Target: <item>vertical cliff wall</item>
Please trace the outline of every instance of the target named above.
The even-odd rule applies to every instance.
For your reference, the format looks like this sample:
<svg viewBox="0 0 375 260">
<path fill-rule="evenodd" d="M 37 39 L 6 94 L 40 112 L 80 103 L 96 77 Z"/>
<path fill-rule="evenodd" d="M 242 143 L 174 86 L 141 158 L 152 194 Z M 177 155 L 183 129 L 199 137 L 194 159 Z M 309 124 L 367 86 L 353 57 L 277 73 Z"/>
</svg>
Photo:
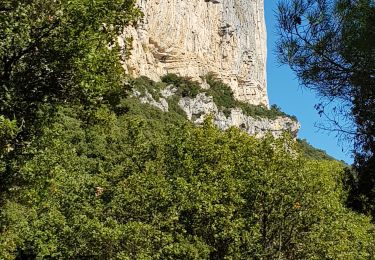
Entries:
<svg viewBox="0 0 375 260">
<path fill-rule="evenodd" d="M 144 75 L 156 80 L 162 75 L 169 73 L 173 73 L 198 79 L 211 71 L 231 87 L 237 99 L 256 105 L 261 104 L 268 105 L 268 100 L 266 82 L 266 33 L 264 15 L 264 5 L 263 0 L 138 0 L 139 5 L 144 13 L 144 19 L 134 28 L 128 28 L 124 35 L 133 38 L 133 49 L 125 67 L 128 72 L 136 76 Z"/>
</svg>

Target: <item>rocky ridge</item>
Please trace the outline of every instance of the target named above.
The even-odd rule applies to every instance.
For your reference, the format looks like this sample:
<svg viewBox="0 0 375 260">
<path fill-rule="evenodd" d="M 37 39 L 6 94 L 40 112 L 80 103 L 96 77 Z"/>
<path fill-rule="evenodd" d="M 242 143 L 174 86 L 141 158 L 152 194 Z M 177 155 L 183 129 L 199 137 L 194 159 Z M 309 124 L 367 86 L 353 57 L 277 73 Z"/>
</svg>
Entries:
<svg viewBox="0 0 375 260">
<path fill-rule="evenodd" d="M 289 132 L 296 137 L 300 126 L 299 122 L 291 117 L 283 116 L 277 116 L 274 118 L 270 118 L 247 115 L 241 108 L 231 108 L 229 114 L 224 113 L 214 101 L 213 97 L 208 95 L 205 93 L 199 93 L 194 97 L 177 97 L 177 89 L 172 85 L 170 85 L 160 91 L 160 95 L 158 98 L 149 93 L 147 90 L 142 93 L 138 90 L 134 90 L 133 97 L 138 98 L 141 103 L 148 104 L 166 112 L 170 110 L 169 102 L 171 98 L 178 98 L 178 106 L 182 109 L 189 120 L 198 125 L 202 124 L 207 116 L 211 116 L 215 125 L 221 129 L 225 130 L 231 127 L 237 127 L 249 134 L 260 138 L 270 133 L 275 137 L 280 137 L 285 131 Z"/>
</svg>

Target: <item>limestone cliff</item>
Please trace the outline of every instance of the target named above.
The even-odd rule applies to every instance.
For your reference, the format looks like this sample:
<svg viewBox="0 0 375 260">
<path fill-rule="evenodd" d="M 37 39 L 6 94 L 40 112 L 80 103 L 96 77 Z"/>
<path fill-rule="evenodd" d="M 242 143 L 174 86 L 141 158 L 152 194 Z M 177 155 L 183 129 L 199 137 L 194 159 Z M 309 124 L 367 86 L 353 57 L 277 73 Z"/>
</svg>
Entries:
<svg viewBox="0 0 375 260">
<path fill-rule="evenodd" d="M 138 0 L 138 3 L 144 14 L 143 20 L 135 27 L 128 28 L 119 42 L 123 43 L 125 36 L 133 39 L 131 55 L 126 64 L 126 70 L 135 76 L 144 75 L 156 81 L 162 75 L 169 73 L 174 73 L 184 76 L 192 77 L 197 80 L 202 76 L 210 72 L 214 73 L 217 77 L 230 86 L 236 99 L 256 105 L 262 104 L 268 106 L 268 101 L 266 83 L 266 35 L 263 0 Z"/>
</svg>

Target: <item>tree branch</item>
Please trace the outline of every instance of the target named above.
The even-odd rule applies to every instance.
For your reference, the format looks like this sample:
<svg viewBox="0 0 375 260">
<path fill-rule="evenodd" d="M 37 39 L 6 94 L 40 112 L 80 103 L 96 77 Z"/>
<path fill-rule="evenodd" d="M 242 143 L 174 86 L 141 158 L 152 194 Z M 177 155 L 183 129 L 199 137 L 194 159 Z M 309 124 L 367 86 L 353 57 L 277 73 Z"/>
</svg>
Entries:
<svg viewBox="0 0 375 260">
<path fill-rule="evenodd" d="M 49 36 L 50 32 L 55 29 L 58 25 L 60 20 L 56 20 L 51 26 L 45 26 L 39 29 L 39 31 L 43 31 L 47 29 L 44 33 L 42 33 L 35 38 L 35 41 L 28 46 L 23 49 L 18 53 L 10 57 L 4 56 L 3 58 L 3 62 L 4 66 L 3 71 L 0 76 L 0 82 L 5 82 L 9 81 L 11 74 L 12 69 L 15 63 L 17 63 L 23 56 L 27 54 L 40 45 L 41 41 L 45 38 Z"/>
</svg>

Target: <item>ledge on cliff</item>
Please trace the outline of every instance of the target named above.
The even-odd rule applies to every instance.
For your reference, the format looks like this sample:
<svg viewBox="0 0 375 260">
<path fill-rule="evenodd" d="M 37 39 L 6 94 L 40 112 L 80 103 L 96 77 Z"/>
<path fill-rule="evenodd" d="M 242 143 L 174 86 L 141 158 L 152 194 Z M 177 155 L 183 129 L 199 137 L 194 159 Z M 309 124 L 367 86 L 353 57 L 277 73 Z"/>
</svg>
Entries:
<svg viewBox="0 0 375 260">
<path fill-rule="evenodd" d="M 174 112 L 196 124 L 202 124 L 207 116 L 211 115 L 215 124 L 221 129 L 224 130 L 234 126 L 239 128 L 251 135 L 262 137 L 268 133 L 276 137 L 281 136 L 283 132 L 289 132 L 296 137 L 300 126 L 296 117 L 288 115 L 283 112 L 276 106 L 272 106 L 271 109 L 261 105 L 254 105 L 244 102 L 236 100 L 230 87 L 223 83 L 211 73 L 202 78 L 203 84 L 186 77 L 181 77 L 174 74 L 168 74 L 163 77 L 161 82 L 155 82 L 146 77 L 142 77 L 135 79 L 131 82 L 133 89 L 133 98 L 137 99 L 142 103 L 151 105 L 165 112 Z"/>
</svg>

